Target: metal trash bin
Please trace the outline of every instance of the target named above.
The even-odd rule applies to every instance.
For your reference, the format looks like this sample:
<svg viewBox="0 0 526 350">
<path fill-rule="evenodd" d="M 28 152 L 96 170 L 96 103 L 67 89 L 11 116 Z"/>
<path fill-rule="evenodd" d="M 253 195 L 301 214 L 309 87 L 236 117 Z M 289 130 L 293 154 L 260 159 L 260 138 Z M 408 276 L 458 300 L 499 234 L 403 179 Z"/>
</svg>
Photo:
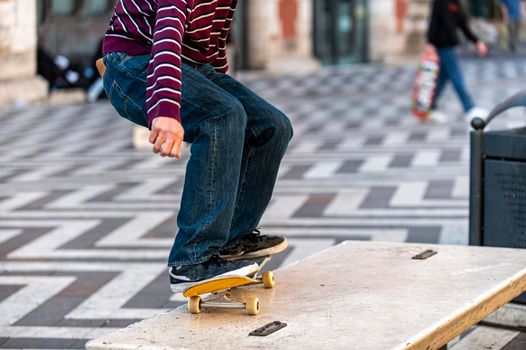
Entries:
<svg viewBox="0 0 526 350">
<path fill-rule="evenodd" d="M 485 127 L 496 117 L 507 109 L 520 106 L 526 107 L 526 90 L 513 96 L 495 107 L 485 121 L 477 117 L 472 121 L 471 144 L 470 195 L 470 230 L 469 245 L 517 248 L 526 248 L 526 127 L 504 130 L 484 132 Z M 513 301 L 526 304 L 526 292 Z"/>
</svg>

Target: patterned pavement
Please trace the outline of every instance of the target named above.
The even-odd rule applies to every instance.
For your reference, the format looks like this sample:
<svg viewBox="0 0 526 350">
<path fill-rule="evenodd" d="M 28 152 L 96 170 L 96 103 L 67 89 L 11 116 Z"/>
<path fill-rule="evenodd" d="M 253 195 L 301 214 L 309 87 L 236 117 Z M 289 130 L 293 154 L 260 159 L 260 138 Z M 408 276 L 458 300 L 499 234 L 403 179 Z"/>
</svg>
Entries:
<svg viewBox="0 0 526 350">
<path fill-rule="evenodd" d="M 181 304 L 181 298 L 170 293 L 165 268 L 165 260 L 175 232 L 175 221 L 184 173 L 184 162 L 155 157 L 148 151 L 135 151 L 131 144 L 131 125 L 117 117 L 107 102 L 92 105 L 46 106 L 0 111 L 0 348 L 81 349 L 86 341 Z M 449 89 L 442 100 L 442 107 L 451 117 L 451 122 L 442 125 L 420 124 L 409 113 L 409 96 L 414 70 L 410 67 L 386 67 L 366 65 L 349 68 L 331 68 L 309 77 L 268 77 L 251 74 L 241 77 L 249 86 L 281 108 L 293 120 L 295 136 L 282 167 L 274 198 L 262 222 L 263 232 L 286 234 L 292 247 L 273 260 L 273 268 L 283 266 L 347 239 L 467 244 L 468 186 L 468 129 L 455 96 Z M 521 59 L 474 59 L 465 61 L 466 76 L 473 94 L 482 106 L 488 108 L 524 87 L 526 68 Z M 523 125 L 526 121 L 523 110 L 514 110 L 496 121 L 495 127 Z M 516 332 L 509 339 L 523 336 Z"/>
</svg>

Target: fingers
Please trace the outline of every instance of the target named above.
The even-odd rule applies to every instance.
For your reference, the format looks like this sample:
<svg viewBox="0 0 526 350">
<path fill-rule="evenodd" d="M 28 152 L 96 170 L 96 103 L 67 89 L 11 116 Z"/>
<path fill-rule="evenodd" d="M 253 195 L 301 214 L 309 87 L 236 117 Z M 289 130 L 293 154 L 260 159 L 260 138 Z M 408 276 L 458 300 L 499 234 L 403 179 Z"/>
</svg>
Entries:
<svg viewBox="0 0 526 350">
<path fill-rule="evenodd" d="M 170 155 L 179 159 L 181 158 L 181 148 L 183 140 L 182 137 L 179 137 L 175 142 Z"/>
<path fill-rule="evenodd" d="M 166 157 L 164 156 L 174 157 L 178 159 L 182 158 L 181 157 L 181 147 L 183 140 L 183 138 L 176 135 L 172 135 L 167 138 L 167 139 L 161 151 L 161 156 Z"/>
<path fill-rule="evenodd" d="M 160 131 L 160 129 L 155 126 L 155 124 L 156 120 L 154 120 L 152 127 L 152 129 L 149 136 L 149 141 L 152 145 L 153 144 L 155 143 Z"/>
<path fill-rule="evenodd" d="M 175 157 L 180 159 L 181 155 L 181 147 L 184 137 L 184 130 L 179 122 L 173 118 L 161 117 L 157 117 L 152 124 L 152 130 L 149 136 L 149 142 L 153 144 L 153 152 L 157 154 L 160 153 L 161 156 L 166 157 L 166 156 Z"/>
<path fill-rule="evenodd" d="M 153 152 L 157 154 L 158 153 L 159 153 L 162 148 L 164 143 L 165 143 L 167 137 L 167 133 L 165 132 L 160 132 L 155 140 L 155 142 L 153 148 Z"/>
<path fill-rule="evenodd" d="M 181 157 L 181 150 L 183 139 L 182 137 L 179 137 L 172 133 L 160 133 L 155 142 L 153 148 L 153 152 L 157 154 L 158 153 L 163 157 L 169 156 L 170 157 L 174 157 L 180 159 Z"/>
<path fill-rule="evenodd" d="M 161 149 L 160 155 L 163 157 L 170 156 L 172 151 L 173 146 L 175 141 L 174 135 L 171 133 L 169 133 L 166 138 L 166 140 L 163 145 Z"/>
<path fill-rule="evenodd" d="M 183 139 L 182 135 L 179 135 L 179 133 L 174 133 L 158 132 L 156 139 L 153 139 L 150 134 L 150 143 L 152 140 L 154 141 L 153 152 L 157 154 L 160 153 L 160 155 L 164 157 L 168 156 L 173 157 L 180 159 L 181 157 L 181 150 Z"/>
</svg>

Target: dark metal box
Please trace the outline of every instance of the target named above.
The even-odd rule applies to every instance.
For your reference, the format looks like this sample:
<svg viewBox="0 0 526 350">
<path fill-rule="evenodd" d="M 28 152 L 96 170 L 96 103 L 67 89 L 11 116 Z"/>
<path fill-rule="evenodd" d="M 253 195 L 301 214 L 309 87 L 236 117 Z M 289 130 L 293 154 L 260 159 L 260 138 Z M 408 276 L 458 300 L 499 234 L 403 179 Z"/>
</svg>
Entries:
<svg viewBox="0 0 526 350">
<path fill-rule="evenodd" d="M 475 245 L 517 248 L 526 248 L 526 127 L 514 129 L 495 131 L 484 131 L 485 127 L 497 116 L 509 108 L 520 106 L 526 106 L 526 91 L 514 96 L 497 106 L 485 121 L 477 118 L 471 122 L 474 129 L 471 133 L 470 205 L 470 245 Z M 526 304 L 526 292 L 514 300 Z"/>
</svg>

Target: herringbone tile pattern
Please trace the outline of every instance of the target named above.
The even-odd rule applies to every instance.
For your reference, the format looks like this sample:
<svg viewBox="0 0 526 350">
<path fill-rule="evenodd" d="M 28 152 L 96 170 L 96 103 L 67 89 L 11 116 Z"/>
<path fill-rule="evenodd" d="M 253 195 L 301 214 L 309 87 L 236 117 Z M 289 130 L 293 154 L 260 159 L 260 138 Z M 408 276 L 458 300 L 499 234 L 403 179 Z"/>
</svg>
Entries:
<svg viewBox="0 0 526 350">
<path fill-rule="evenodd" d="M 82 348 L 85 341 L 181 304 L 181 298 L 170 293 L 165 268 L 165 260 L 175 233 L 175 218 L 184 176 L 185 162 L 165 159 L 132 148 L 131 126 L 116 115 L 107 102 L 93 105 L 35 107 L 0 113 L 0 322 L 0 348 Z M 282 167 L 274 198 L 262 222 L 263 232 L 286 234 L 292 247 L 272 261 L 274 269 L 347 239 L 467 244 L 469 132 L 455 96 L 449 90 L 441 102 L 452 121 L 444 125 L 420 124 L 409 114 L 409 95 L 414 72 L 411 67 L 385 68 L 375 66 L 330 69 L 309 77 L 278 77 L 245 76 L 243 80 L 256 91 L 280 107 L 293 121 L 295 136 Z M 475 97 L 486 108 L 523 88 L 526 71 L 520 60 L 496 61 L 475 60 L 465 63 L 467 79 Z M 516 109 L 501 118 L 494 125 L 509 127 L 526 122 L 523 112 Z"/>
</svg>

